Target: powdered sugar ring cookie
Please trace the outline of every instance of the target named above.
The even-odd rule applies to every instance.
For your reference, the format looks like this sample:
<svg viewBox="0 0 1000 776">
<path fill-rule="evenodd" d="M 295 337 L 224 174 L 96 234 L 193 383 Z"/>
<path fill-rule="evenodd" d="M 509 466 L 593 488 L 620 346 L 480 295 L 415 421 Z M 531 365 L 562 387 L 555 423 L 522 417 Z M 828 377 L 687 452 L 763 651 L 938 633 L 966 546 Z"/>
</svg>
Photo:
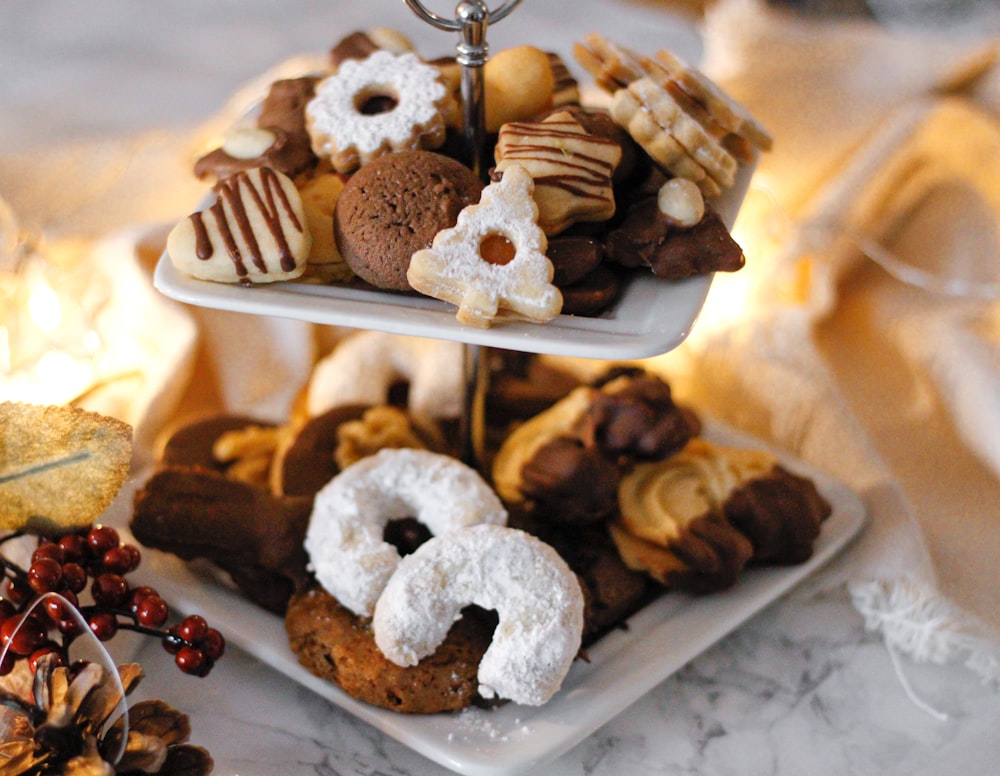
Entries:
<svg viewBox="0 0 1000 776">
<path fill-rule="evenodd" d="M 414 414 L 433 419 L 458 418 L 463 410 L 465 377 L 461 343 L 405 336 L 373 331 L 363 331 L 349 336 L 315 365 L 307 390 L 307 411 L 310 416 L 316 416 L 336 406 L 348 404 L 380 404 L 388 401 L 390 389 L 397 380 L 408 381 L 407 406 Z"/>
<path fill-rule="evenodd" d="M 408 449 L 385 449 L 346 468 L 317 493 L 305 540 L 310 566 L 320 584 L 344 606 L 360 616 L 370 616 L 378 598 L 400 561 L 397 549 L 383 539 L 384 529 L 390 520 L 411 517 L 418 518 L 435 536 L 480 523 L 504 524 L 508 516 L 496 494 L 474 470 L 452 457 L 424 450 Z"/>
<path fill-rule="evenodd" d="M 457 318 L 462 323 L 487 328 L 502 309 L 524 319 L 543 322 L 555 317 L 562 308 L 562 294 L 552 283 L 554 269 L 546 255 L 547 238 L 538 224 L 538 208 L 533 198 L 534 182 L 524 166 L 513 164 L 504 170 L 502 179 L 485 187 L 478 204 L 466 207 L 459 214 L 456 226 L 437 233 L 430 248 L 413 253 L 406 278 L 414 290 L 459 306 Z"/>
<path fill-rule="evenodd" d="M 306 118 L 314 152 L 322 158 L 329 158 L 336 172 L 349 172 L 382 154 L 394 151 L 438 148 L 445 139 L 444 112 L 451 97 L 436 68 L 423 62 L 413 53 L 394 54 L 380 49 L 363 60 L 349 60 L 342 63 L 338 71 L 317 84 L 315 96 L 306 106 Z"/>
<path fill-rule="evenodd" d="M 543 705 L 559 689 L 580 647 L 584 612 L 584 598 L 577 577 L 552 547 L 524 531 L 497 525 L 477 525 L 432 538 L 402 560 L 376 604 L 372 626 L 377 647 L 397 665 L 416 665 L 422 658 L 433 653 L 467 604 L 497 611 L 499 622 L 478 670 L 479 694 L 486 698 L 503 697 L 524 705 Z"/>
</svg>

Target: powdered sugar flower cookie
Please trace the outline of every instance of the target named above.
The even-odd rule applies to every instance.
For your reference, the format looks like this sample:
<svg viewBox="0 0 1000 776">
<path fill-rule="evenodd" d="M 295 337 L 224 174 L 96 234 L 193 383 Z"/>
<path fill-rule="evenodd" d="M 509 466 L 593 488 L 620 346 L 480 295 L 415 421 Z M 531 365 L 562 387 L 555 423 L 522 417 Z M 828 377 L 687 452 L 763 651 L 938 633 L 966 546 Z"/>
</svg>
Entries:
<svg viewBox="0 0 1000 776">
<path fill-rule="evenodd" d="M 543 322 L 555 317 L 562 308 L 562 293 L 552 283 L 553 265 L 545 255 L 548 240 L 537 222 L 538 208 L 533 198 L 534 182 L 523 166 L 511 165 L 504 171 L 502 179 L 486 187 L 478 204 L 466 207 L 459 214 L 456 226 L 437 233 L 430 248 L 413 253 L 407 275 L 408 282 L 416 291 L 458 305 L 457 319 L 463 323 L 486 329 L 502 310 L 531 321 Z"/>
<path fill-rule="evenodd" d="M 335 170 L 346 174 L 386 152 L 437 148 L 443 143 L 445 135 L 445 115 L 452 97 L 442 80 L 438 69 L 423 62 L 413 53 L 394 54 L 381 49 L 362 60 L 346 60 L 335 73 L 317 84 L 315 95 L 306 106 L 306 119 L 314 152 L 322 158 L 329 158 Z"/>
</svg>

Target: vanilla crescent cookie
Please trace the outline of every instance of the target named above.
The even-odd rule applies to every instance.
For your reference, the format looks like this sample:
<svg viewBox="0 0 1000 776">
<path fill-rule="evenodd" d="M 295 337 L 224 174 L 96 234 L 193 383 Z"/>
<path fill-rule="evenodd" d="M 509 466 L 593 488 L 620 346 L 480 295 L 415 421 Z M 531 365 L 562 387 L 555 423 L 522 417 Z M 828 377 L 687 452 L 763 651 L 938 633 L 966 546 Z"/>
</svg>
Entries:
<svg viewBox="0 0 1000 776">
<path fill-rule="evenodd" d="M 379 49 L 363 60 L 345 60 L 336 72 L 317 84 L 315 94 L 306 107 L 306 118 L 314 152 L 321 158 L 328 158 L 337 172 L 349 172 L 383 154 L 394 151 L 438 148 L 445 139 L 445 114 L 452 96 L 441 79 L 438 69 L 421 61 L 415 54 L 409 52 L 398 55 Z"/>
<path fill-rule="evenodd" d="M 422 658 L 433 653 L 469 603 L 497 612 L 499 621 L 478 669 L 479 694 L 485 698 L 501 697 L 526 705 L 543 705 L 558 691 L 581 645 L 584 609 L 583 593 L 576 575 L 552 547 L 524 531 L 497 525 L 476 525 L 432 538 L 402 560 L 378 600 L 372 623 L 376 645 L 389 660 L 401 666 L 415 666 Z"/>
<path fill-rule="evenodd" d="M 374 331 L 363 331 L 348 336 L 315 365 L 306 392 L 306 408 L 309 416 L 316 416 L 336 406 L 352 404 L 382 404 L 388 401 L 390 389 L 395 382 L 404 380 L 409 383 L 407 394 L 408 409 L 416 415 L 436 420 L 458 418 L 463 410 L 465 378 L 462 345 L 455 342 L 398 335 Z"/>
<path fill-rule="evenodd" d="M 408 282 L 416 291 L 458 305 L 457 319 L 463 323 L 486 329 L 502 310 L 530 321 L 543 322 L 555 317 L 562 308 L 562 293 L 552 283 L 553 265 L 545 255 L 548 240 L 537 222 L 538 208 L 533 199 L 534 184 L 530 174 L 521 165 L 512 165 L 504 171 L 502 179 L 485 187 L 478 204 L 465 207 L 460 213 L 455 227 L 438 232 L 430 248 L 414 252 L 407 273 Z"/>
<path fill-rule="evenodd" d="M 507 514 L 496 494 L 476 471 L 452 457 L 423 450 L 401 448 L 382 450 L 353 464 L 342 471 L 317 493 L 304 543 L 311 569 L 322 586 L 356 615 L 371 616 L 376 602 L 400 561 L 397 549 L 383 539 L 384 529 L 390 520 L 412 517 L 420 521 L 435 535 L 445 534 L 467 526 L 483 523 L 506 524 Z"/>
<path fill-rule="evenodd" d="M 177 224 L 167 236 L 167 252 L 174 266 L 180 271 L 198 279 L 228 283 L 266 283 L 293 279 L 303 275 L 312 242 L 299 193 L 291 179 L 276 170 L 263 167 L 234 174 L 215 185 L 216 201 L 205 210 L 194 213 Z"/>
</svg>

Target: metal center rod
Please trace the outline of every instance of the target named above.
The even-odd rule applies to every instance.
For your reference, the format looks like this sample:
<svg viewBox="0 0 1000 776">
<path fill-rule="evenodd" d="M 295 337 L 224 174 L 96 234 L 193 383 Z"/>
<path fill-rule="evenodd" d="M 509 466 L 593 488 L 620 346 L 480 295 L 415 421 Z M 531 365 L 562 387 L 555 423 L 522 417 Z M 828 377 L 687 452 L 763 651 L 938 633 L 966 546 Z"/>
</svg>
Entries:
<svg viewBox="0 0 1000 776">
<path fill-rule="evenodd" d="M 456 9 L 455 19 L 451 20 L 430 11 L 418 0 L 404 0 L 417 16 L 438 29 L 460 33 L 460 40 L 456 47 L 456 60 L 462 69 L 461 94 L 463 105 L 463 134 L 465 161 L 481 181 L 485 179 L 484 161 L 486 157 L 485 94 L 483 69 L 488 59 L 487 30 L 490 24 L 502 21 L 522 0 L 508 0 L 494 11 L 490 11 L 484 0 L 461 0 Z M 464 344 L 464 374 L 465 392 L 461 422 L 462 458 L 467 464 L 480 468 L 484 465 L 485 429 L 485 407 L 489 376 L 488 349 L 477 345 Z"/>
</svg>

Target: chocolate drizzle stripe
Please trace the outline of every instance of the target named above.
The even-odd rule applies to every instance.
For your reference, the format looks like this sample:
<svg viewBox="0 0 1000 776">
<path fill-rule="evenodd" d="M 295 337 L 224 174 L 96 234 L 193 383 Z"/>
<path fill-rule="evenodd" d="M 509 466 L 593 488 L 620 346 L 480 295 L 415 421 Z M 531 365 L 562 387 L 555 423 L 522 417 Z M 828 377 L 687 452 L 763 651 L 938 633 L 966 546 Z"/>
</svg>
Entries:
<svg viewBox="0 0 1000 776">
<path fill-rule="evenodd" d="M 261 216 L 277 245 L 281 269 L 288 272 L 296 267 L 282 224 L 282 211 L 297 231 L 302 232 L 303 228 L 276 172 L 266 167 L 251 171 L 260 178 L 260 189 L 249 172 L 238 173 L 219 182 L 215 188 L 219 199 L 207 210 L 214 219 L 225 249 L 233 263 L 238 277 L 247 277 L 248 270 L 233 228 L 234 226 L 245 243 L 249 259 L 260 272 L 266 274 L 268 269 L 250 219 L 247 203 L 248 197 Z M 214 253 L 214 247 L 204 222 L 203 213 L 195 213 L 191 217 L 195 233 L 197 257 L 207 261 Z"/>
<path fill-rule="evenodd" d="M 568 155 L 562 154 L 557 150 L 539 146 L 523 146 L 510 149 L 504 154 L 504 161 L 529 161 L 548 162 L 561 167 L 570 168 L 591 179 L 598 185 L 606 185 L 610 177 L 611 166 L 601 160 L 579 154 Z"/>
</svg>

